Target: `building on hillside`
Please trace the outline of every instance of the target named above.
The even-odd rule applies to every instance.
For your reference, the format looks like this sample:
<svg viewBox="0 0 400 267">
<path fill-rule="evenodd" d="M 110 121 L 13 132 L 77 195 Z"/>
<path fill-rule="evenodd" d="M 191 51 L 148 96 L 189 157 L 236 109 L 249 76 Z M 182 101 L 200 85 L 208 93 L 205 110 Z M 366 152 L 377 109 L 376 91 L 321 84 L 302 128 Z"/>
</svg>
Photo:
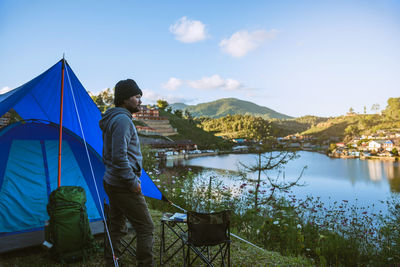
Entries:
<svg viewBox="0 0 400 267">
<path fill-rule="evenodd" d="M 358 144 L 361 140 L 358 138 L 356 138 L 352 140 L 351 143 L 354 144 Z"/>
<path fill-rule="evenodd" d="M 369 151 L 369 149 L 368 142 L 362 142 L 360 146 L 357 147 L 358 150 L 363 151 Z"/>
<path fill-rule="evenodd" d="M 394 148 L 394 144 L 393 141 L 389 140 L 387 140 L 383 143 L 383 147 L 386 151 L 390 151 Z"/>
<path fill-rule="evenodd" d="M 233 142 L 238 143 L 243 143 L 247 142 L 247 140 L 243 138 L 236 138 L 232 139 Z"/>
<path fill-rule="evenodd" d="M 342 148 L 346 147 L 345 143 L 341 142 L 340 143 L 336 143 L 336 145 L 338 148 Z"/>
<path fill-rule="evenodd" d="M 382 148 L 385 142 L 385 140 L 374 140 L 370 142 L 369 141 L 368 148 L 372 151 L 377 151 Z"/>
<path fill-rule="evenodd" d="M 248 146 L 242 145 L 240 146 L 236 146 L 232 147 L 232 151 L 235 152 L 248 152 L 249 148 Z"/>
<path fill-rule="evenodd" d="M 307 142 L 308 143 L 303 143 L 302 147 L 303 147 L 304 150 L 311 150 L 315 148 L 316 146 L 314 144 Z"/>
<path fill-rule="evenodd" d="M 7 112 L 1 117 L 0 118 L 0 128 L 7 126 L 10 122 L 11 114 L 8 112 Z"/>
<path fill-rule="evenodd" d="M 138 126 L 140 125 L 136 126 L 137 132 L 141 134 L 152 135 L 159 135 L 159 133 L 153 128 L 146 126 Z"/>
<path fill-rule="evenodd" d="M 358 144 L 353 142 L 349 143 L 349 145 L 353 148 L 357 148 L 358 146 Z"/>
<path fill-rule="evenodd" d="M 293 143 L 291 143 L 287 146 L 290 148 L 301 148 L 301 144 L 297 142 Z"/>
<path fill-rule="evenodd" d="M 310 141 L 314 139 L 310 136 L 306 135 L 297 135 L 299 134 L 296 135 L 297 139 L 304 141 Z"/>
<path fill-rule="evenodd" d="M 160 117 L 158 108 L 155 107 L 141 106 L 140 111 L 136 113 L 135 113 L 131 116 L 135 119 L 146 120 L 164 120 L 168 118 Z"/>
<path fill-rule="evenodd" d="M 289 135 L 283 138 L 286 140 L 290 140 L 295 141 L 299 139 L 299 135 L 297 134 L 291 134 L 293 135 Z"/>
</svg>

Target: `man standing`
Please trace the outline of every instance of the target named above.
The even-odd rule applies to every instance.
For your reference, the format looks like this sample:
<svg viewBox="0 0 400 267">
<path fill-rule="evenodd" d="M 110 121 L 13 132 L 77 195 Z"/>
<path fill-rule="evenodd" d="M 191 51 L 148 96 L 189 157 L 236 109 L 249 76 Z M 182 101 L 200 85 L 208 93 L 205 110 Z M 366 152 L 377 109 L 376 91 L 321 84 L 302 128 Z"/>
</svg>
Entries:
<svg viewBox="0 0 400 267">
<path fill-rule="evenodd" d="M 137 234 L 137 243 L 136 258 L 138 266 L 153 266 L 153 237 L 154 225 L 148 210 L 147 204 L 141 191 L 141 187 L 139 178 L 142 170 L 142 158 L 138 136 L 136 129 L 132 121 L 132 114 L 139 111 L 141 102 L 142 92 L 134 80 L 129 79 L 120 81 L 115 85 L 114 102 L 116 107 L 106 111 L 99 123 L 100 127 L 103 132 L 103 161 L 106 169 L 103 181 L 104 187 L 110 202 L 110 234 L 115 254 L 125 227 L 125 217 L 130 221 Z M 105 256 L 106 264 L 113 264 L 113 260 L 108 244 L 104 244 L 108 246 Z"/>
</svg>

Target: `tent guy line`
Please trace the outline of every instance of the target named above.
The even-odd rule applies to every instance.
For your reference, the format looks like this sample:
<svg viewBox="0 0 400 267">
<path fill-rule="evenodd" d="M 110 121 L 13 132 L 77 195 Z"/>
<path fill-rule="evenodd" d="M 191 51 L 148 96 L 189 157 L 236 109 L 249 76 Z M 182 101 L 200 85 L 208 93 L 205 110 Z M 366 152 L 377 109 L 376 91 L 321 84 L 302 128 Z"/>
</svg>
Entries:
<svg viewBox="0 0 400 267">
<path fill-rule="evenodd" d="M 119 267 L 118 261 L 115 254 L 113 244 L 112 244 L 109 230 L 108 225 L 106 222 L 104 211 L 97 186 L 92 164 L 86 142 L 85 136 L 81 122 L 79 112 L 77 108 L 74 92 L 69 75 L 67 69 L 66 74 L 70 87 L 72 97 L 79 125 L 81 132 L 84 145 L 90 168 L 92 177 L 96 191 L 97 198 L 99 203 L 104 224 L 109 242 L 110 247 L 115 267 Z M 62 128 L 60 128 L 61 133 L 62 132 Z M 59 186 L 60 184 L 60 177 L 59 179 Z M 66 61 L 64 60 L 64 56 L 63 55 L 63 61 Z M 60 151 L 60 157 L 61 155 L 61 149 Z M 59 112 L 62 114 L 62 111 Z M 63 84 L 62 82 L 62 86 L 63 88 Z M 64 71 L 64 66 L 63 69 Z M 60 143 L 61 145 L 61 140 Z"/>
</svg>

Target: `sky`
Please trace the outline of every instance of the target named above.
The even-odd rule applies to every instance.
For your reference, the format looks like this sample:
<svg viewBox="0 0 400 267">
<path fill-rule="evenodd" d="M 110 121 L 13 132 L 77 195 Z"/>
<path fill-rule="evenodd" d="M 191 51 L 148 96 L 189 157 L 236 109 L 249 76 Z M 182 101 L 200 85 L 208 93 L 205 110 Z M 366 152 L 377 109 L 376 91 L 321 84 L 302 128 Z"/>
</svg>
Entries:
<svg viewBox="0 0 400 267">
<path fill-rule="evenodd" d="M 373 104 L 379 104 L 381 109 L 385 108 L 389 97 L 400 97 L 400 0 L 360 1 L 353 0 L 319 1 L 294 0 L 270 1 L 226 1 L 222 0 L 182 1 L 114 1 L 0 0 L 0 94 L 13 89 L 27 82 L 51 67 L 64 56 L 85 88 L 95 94 L 107 88 L 112 88 L 120 79 L 133 78 L 142 89 L 144 104 L 153 104 L 158 99 L 164 99 L 170 103 L 181 102 L 191 105 L 231 97 L 253 102 L 293 117 L 312 115 L 328 117 L 343 115 L 351 108 L 360 113 L 364 113 L 364 105 L 369 114 Z"/>
</svg>

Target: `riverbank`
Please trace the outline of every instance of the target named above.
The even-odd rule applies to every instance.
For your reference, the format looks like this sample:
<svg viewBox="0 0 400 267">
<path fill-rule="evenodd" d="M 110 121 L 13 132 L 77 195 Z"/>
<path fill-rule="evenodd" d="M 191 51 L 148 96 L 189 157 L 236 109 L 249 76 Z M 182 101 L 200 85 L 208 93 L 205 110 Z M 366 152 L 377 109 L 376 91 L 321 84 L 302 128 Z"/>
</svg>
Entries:
<svg viewBox="0 0 400 267">
<path fill-rule="evenodd" d="M 173 155 L 165 155 L 164 159 L 165 158 L 169 160 L 180 159 L 188 159 L 201 157 L 212 156 L 222 155 L 233 154 L 254 154 L 259 152 L 257 151 L 245 151 L 247 152 L 239 151 L 214 151 L 216 152 L 211 152 L 191 153 L 181 153 Z M 307 152 L 312 152 L 321 154 L 326 155 L 326 152 L 324 152 L 320 150 L 311 150 L 305 149 L 307 150 L 296 150 L 296 152 L 306 151 Z"/>
<path fill-rule="evenodd" d="M 391 161 L 399 161 L 399 157 L 388 157 L 372 156 L 360 156 L 360 159 L 363 160 L 374 160 Z"/>
<path fill-rule="evenodd" d="M 364 156 L 358 155 L 360 156 L 352 155 L 343 155 L 339 154 L 329 153 L 328 156 L 332 158 L 351 159 L 371 160 L 392 161 L 391 162 L 399 161 L 399 157 L 397 156 L 391 156 L 393 157 L 385 156 Z"/>
<path fill-rule="evenodd" d="M 185 153 L 180 153 L 176 155 L 167 155 L 164 157 L 168 160 L 181 159 L 187 159 L 199 157 L 212 156 L 218 155 L 221 153 L 217 152 L 206 152 L 202 153 L 191 153 L 193 154 Z"/>
<path fill-rule="evenodd" d="M 305 151 L 306 152 L 312 152 L 321 154 L 326 155 L 331 158 L 351 159 L 372 160 L 390 161 L 393 162 L 400 161 L 400 156 L 394 156 L 391 157 L 387 156 L 372 156 L 350 155 L 346 155 L 334 153 L 327 153 L 320 150 L 301 150 L 297 150 L 297 152 Z M 213 152 L 190 153 L 181 153 L 173 155 L 167 155 L 164 157 L 168 160 L 181 159 L 188 159 L 202 157 L 210 156 L 214 156 L 228 154 L 253 154 L 258 152 L 256 151 L 239 152 L 233 151 L 217 151 Z"/>
</svg>

